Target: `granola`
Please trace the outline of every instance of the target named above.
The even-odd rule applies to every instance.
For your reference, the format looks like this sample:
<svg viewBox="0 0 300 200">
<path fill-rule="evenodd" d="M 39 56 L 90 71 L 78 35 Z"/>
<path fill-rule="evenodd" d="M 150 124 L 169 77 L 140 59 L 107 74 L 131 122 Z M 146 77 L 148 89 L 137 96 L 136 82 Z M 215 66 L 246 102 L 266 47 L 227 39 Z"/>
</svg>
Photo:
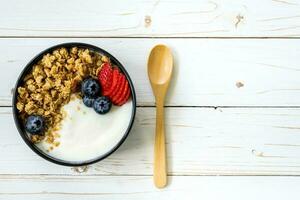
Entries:
<svg viewBox="0 0 300 200">
<path fill-rule="evenodd" d="M 20 116 L 23 121 L 30 115 L 35 114 L 43 116 L 46 122 L 46 127 L 44 136 L 36 135 L 30 135 L 32 142 L 37 142 L 44 140 L 52 145 L 52 149 L 60 144 L 56 139 L 60 137 L 57 132 L 61 127 L 61 121 L 64 117 L 64 114 L 61 108 L 71 100 L 71 94 L 80 95 L 78 87 L 83 79 L 89 76 L 95 78 L 101 68 L 103 62 L 110 62 L 108 57 L 91 51 L 88 49 L 73 47 L 69 49 L 63 48 L 57 49 L 43 56 L 43 58 L 34 65 L 30 73 L 25 76 L 23 85 L 18 88 L 17 108 L 19 112 Z"/>
</svg>

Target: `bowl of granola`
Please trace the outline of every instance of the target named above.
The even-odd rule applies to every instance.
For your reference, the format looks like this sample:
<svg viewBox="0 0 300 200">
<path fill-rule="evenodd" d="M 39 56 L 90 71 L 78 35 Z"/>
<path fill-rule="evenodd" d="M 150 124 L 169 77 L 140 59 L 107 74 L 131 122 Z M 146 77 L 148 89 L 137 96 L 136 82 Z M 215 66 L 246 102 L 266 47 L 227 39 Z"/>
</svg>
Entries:
<svg viewBox="0 0 300 200">
<path fill-rule="evenodd" d="M 46 49 L 33 58 L 25 67 L 18 78 L 13 96 L 13 113 L 16 126 L 25 143 L 36 153 L 43 158 L 54 163 L 67 166 L 82 166 L 97 162 L 105 158 L 118 149 L 127 137 L 133 125 L 136 109 L 136 97 L 134 87 L 129 75 L 121 63 L 107 51 L 93 45 L 82 43 L 64 43 Z"/>
</svg>

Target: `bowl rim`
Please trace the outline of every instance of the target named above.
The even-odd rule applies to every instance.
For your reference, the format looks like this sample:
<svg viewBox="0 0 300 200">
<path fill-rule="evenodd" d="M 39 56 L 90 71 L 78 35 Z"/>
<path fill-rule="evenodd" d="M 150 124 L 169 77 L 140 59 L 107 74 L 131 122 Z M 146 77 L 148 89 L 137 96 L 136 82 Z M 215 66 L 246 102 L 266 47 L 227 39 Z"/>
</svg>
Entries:
<svg viewBox="0 0 300 200">
<path fill-rule="evenodd" d="M 133 83 L 128 73 L 122 64 L 112 55 L 105 50 L 101 48 L 87 43 L 75 42 L 69 42 L 65 43 L 61 43 L 50 47 L 42 51 L 32 58 L 26 65 L 22 70 L 18 78 L 14 88 L 12 102 L 13 117 L 14 119 L 15 125 L 20 135 L 29 148 L 38 155 L 46 160 L 59 165 L 76 167 L 77 166 L 83 166 L 92 164 L 100 161 L 106 158 L 116 151 L 124 142 L 132 128 L 134 122 L 136 111 L 136 95 Z M 104 154 L 93 159 L 82 161 L 77 162 L 72 162 L 56 158 L 51 156 L 47 154 L 37 147 L 30 141 L 26 133 L 19 117 L 18 111 L 16 106 L 18 93 L 18 87 L 23 83 L 23 79 L 25 75 L 29 72 L 38 61 L 42 59 L 43 55 L 49 53 L 58 48 L 62 48 L 63 47 L 68 48 L 75 47 L 82 48 L 86 48 L 93 51 L 101 53 L 109 57 L 114 64 L 116 64 L 121 71 L 125 76 L 128 81 L 131 90 L 132 108 L 131 118 L 128 126 L 123 136 L 117 144 L 109 151 Z"/>
</svg>

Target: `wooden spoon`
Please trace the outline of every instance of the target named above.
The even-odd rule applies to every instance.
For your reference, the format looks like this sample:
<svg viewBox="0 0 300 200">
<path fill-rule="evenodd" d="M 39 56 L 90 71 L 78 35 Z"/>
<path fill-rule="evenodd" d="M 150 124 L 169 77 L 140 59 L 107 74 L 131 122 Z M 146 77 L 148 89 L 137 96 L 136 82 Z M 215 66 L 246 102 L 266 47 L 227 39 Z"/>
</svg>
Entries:
<svg viewBox="0 0 300 200">
<path fill-rule="evenodd" d="M 164 116 L 164 103 L 165 97 L 171 78 L 173 67 L 173 57 L 171 52 L 167 46 L 161 45 L 156 45 L 151 51 L 150 55 L 148 59 L 148 74 L 149 78 L 155 98 L 156 104 L 156 130 L 154 152 L 154 182 L 157 188 L 163 188 L 167 183 L 166 153 L 165 142 Z"/>
</svg>

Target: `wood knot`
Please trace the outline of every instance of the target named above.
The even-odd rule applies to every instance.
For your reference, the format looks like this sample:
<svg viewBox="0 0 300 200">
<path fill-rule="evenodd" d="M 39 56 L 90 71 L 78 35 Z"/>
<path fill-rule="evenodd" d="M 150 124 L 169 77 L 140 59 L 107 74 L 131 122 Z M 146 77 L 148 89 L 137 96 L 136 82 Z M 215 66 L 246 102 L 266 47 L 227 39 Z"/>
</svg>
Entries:
<svg viewBox="0 0 300 200">
<path fill-rule="evenodd" d="M 258 151 L 254 149 L 251 150 L 253 151 L 251 151 L 253 155 L 254 155 L 258 157 L 264 157 L 264 153 L 260 151 Z"/>
<path fill-rule="evenodd" d="M 237 28 L 240 23 L 241 23 L 244 18 L 245 17 L 240 14 L 239 13 L 236 17 L 235 29 L 236 28 Z"/>
<path fill-rule="evenodd" d="M 241 81 L 237 81 L 236 83 L 236 87 L 239 88 L 244 87 L 244 83 Z"/>
<path fill-rule="evenodd" d="M 83 173 L 86 173 L 88 170 L 89 166 L 83 166 L 79 167 L 73 167 L 72 170 L 77 173 L 81 173 L 79 174 Z"/>
<path fill-rule="evenodd" d="M 144 20 L 144 24 L 146 28 L 150 26 L 151 26 L 152 21 L 151 16 L 147 16 L 149 15 L 145 16 Z"/>
</svg>

